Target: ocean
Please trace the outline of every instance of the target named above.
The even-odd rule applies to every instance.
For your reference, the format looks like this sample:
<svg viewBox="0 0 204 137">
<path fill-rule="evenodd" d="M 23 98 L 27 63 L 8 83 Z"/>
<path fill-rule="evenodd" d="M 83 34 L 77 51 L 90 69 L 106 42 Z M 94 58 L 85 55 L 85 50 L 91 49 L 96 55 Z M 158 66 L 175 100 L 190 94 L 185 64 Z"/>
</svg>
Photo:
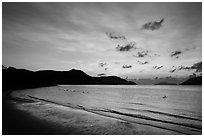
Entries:
<svg viewBox="0 0 204 137">
<path fill-rule="evenodd" d="M 168 130 L 180 134 L 202 134 L 202 86 L 179 86 L 147 85 L 58 85 L 60 86 L 40 88 L 25 90 L 21 90 L 14 92 L 12 92 L 12 96 L 22 98 L 37 100 L 40 102 L 54 103 L 55 104 L 82 110 L 100 115 L 117 119 L 124 121 L 128 123 L 133 123 L 160 128 L 164 130 Z"/>
</svg>

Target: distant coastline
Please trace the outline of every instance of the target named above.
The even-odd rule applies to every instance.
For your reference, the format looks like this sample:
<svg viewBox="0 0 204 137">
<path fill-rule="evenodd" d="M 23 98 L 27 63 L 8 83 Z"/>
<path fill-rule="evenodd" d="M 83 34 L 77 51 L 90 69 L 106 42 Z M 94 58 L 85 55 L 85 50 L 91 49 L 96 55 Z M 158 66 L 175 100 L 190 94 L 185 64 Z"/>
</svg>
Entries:
<svg viewBox="0 0 204 137">
<path fill-rule="evenodd" d="M 8 67 L 10 68 L 2 69 L 2 86 L 3 90 L 10 90 L 21 89 L 34 88 L 51 86 L 55 86 L 60 84 L 63 85 L 138 85 L 134 82 L 128 81 L 119 77 L 115 76 L 114 76 L 92 77 L 83 72 L 84 71 L 74 69 L 67 71 L 60 71 L 48 70 L 36 71 L 36 72 L 24 69 L 17 69 L 13 67 Z"/>
<path fill-rule="evenodd" d="M 58 71 L 50 70 L 32 71 L 24 69 L 17 69 L 13 67 L 5 68 L 3 66 L 2 73 L 2 87 L 3 91 L 8 90 L 24 89 L 33 88 L 44 87 L 62 85 L 138 85 L 137 83 L 130 81 L 128 81 L 117 76 L 108 76 L 94 77 L 90 76 L 81 70 L 72 69 L 68 71 Z M 195 78 L 191 78 L 184 82 L 177 85 L 203 85 L 202 84 L 202 76 L 200 76 Z M 175 85 L 177 84 L 172 83 L 163 82 L 155 84 L 156 85 Z"/>
</svg>

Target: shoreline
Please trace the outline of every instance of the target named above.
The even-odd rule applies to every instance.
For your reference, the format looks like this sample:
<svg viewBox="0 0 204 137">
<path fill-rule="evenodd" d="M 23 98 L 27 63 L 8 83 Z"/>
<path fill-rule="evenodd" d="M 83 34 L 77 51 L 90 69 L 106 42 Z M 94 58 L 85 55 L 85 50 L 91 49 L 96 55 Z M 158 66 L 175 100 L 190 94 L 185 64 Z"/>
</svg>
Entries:
<svg viewBox="0 0 204 137">
<path fill-rule="evenodd" d="M 16 90 L 7 90 L 2 92 L 2 135 L 64 135 L 63 130 L 60 124 L 52 123 L 54 122 L 44 120 L 34 116 L 29 112 L 28 111 L 17 108 L 17 105 L 20 105 L 26 103 L 34 103 L 37 101 L 23 98 L 12 97 L 10 93 L 18 91 Z M 65 133 L 68 135 L 82 135 L 83 133 L 76 132 L 73 128 L 67 128 L 68 132 Z M 30 88 L 28 89 L 21 89 L 24 90 L 29 90 Z M 43 87 L 38 87 L 41 88 Z"/>
<path fill-rule="evenodd" d="M 135 122 L 130 119 L 124 119 L 121 117 L 126 116 L 126 113 L 120 113 L 120 115 L 117 115 L 118 111 L 111 110 L 107 116 L 106 112 L 108 110 L 99 110 L 92 108 L 87 108 L 78 104 L 62 103 L 35 97 L 36 96 L 28 96 L 24 98 L 23 96 L 14 96 L 9 92 L 4 92 L 3 96 L 2 105 L 3 109 L 2 114 L 2 127 L 3 129 L 2 134 L 5 135 L 107 135 L 105 134 L 112 135 L 172 135 L 189 134 L 193 134 L 193 132 L 180 132 L 171 128 L 166 128 L 166 126 L 163 122 L 164 126 L 160 125 L 149 124 L 144 121 L 148 119 L 137 116 Z M 17 92 L 16 90 L 12 92 Z"/>
<path fill-rule="evenodd" d="M 5 135 L 106 135 L 104 134 L 113 135 L 150 135 L 155 134 L 153 135 L 162 134 L 179 134 L 177 133 L 157 128 L 143 125 L 130 123 L 117 119 L 103 116 L 80 110 L 54 105 L 56 104 L 48 104 L 40 102 L 29 102 L 26 100 L 22 101 L 15 100 L 11 100 L 3 99 L 3 111 L 2 115 L 3 119 L 2 124 L 3 122 L 3 129 L 2 134 Z M 42 113 L 36 113 L 40 111 Z"/>
<path fill-rule="evenodd" d="M 33 116 L 28 112 L 21 110 L 17 109 L 15 105 L 17 104 L 15 103 L 21 103 L 19 102 L 14 102 L 10 100 L 3 100 L 2 107 L 3 111 L 2 112 L 2 135 L 42 135 L 51 134 L 55 135 L 60 133 L 61 132 L 55 133 L 55 129 L 56 131 L 60 131 L 59 124 L 58 126 L 53 123 L 49 122 L 46 121 Z M 70 134 L 74 134 L 74 131 L 73 133 Z"/>
</svg>

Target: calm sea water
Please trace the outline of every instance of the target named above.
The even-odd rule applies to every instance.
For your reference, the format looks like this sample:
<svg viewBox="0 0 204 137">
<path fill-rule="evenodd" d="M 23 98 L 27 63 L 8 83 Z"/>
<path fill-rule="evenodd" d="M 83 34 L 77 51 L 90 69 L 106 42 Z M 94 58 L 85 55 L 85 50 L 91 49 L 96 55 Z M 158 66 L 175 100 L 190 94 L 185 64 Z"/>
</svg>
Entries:
<svg viewBox="0 0 204 137">
<path fill-rule="evenodd" d="M 179 133 L 188 134 L 201 134 L 202 130 L 202 86 L 166 86 L 154 85 L 150 86 L 132 85 L 91 85 L 61 85 L 61 86 L 41 88 L 36 89 L 24 90 L 17 92 L 13 92 L 12 95 L 17 96 L 23 98 L 28 98 L 36 99 L 39 101 L 55 103 L 59 105 L 62 105 L 75 108 L 80 109 L 105 116 L 112 117 L 118 119 L 123 120 L 130 123 L 134 123 L 157 127 L 162 129 L 169 130 Z M 166 96 L 166 98 L 162 97 Z"/>
</svg>

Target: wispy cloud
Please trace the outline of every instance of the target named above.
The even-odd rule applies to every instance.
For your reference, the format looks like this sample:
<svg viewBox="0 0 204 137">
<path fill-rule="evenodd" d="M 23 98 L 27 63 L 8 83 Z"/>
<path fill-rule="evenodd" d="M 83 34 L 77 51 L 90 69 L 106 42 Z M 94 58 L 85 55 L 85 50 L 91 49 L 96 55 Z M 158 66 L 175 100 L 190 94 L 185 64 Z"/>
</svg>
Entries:
<svg viewBox="0 0 204 137">
<path fill-rule="evenodd" d="M 175 68 L 173 69 L 168 72 L 173 73 L 178 69 Z"/>
<path fill-rule="evenodd" d="M 171 70 L 169 72 L 173 73 L 174 72 L 182 70 L 186 70 L 190 71 L 191 70 L 195 70 L 197 72 L 202 72 L 202 62 L 197 62 L 199 63 L 196 63 L 193 65 L 189 67 L 190 66 L 183 66 L 181 65 L 177 67 L 173 66 Z"/>
<path fill-rule="evenodd" d="M 133 55 L 134 57 L 138 57 L 141 58 L 147 56 L 148 56 L 149 52 L 150 51 L 140 51 L 142 52 L 137 52 L 137 55 Z"/>
<path fill-rule="evenodd" d="M 180 56 L 178 55 L 184 54 L 186 52 L 192 51 L 196 49 L 196 46 L 192 46 L 194 47 L 185 48 L 182 50 L 178 50 L 171 52 L 170 56 L 173 57 L 174 57 L 178 59 Z"/>
<path fill-rule="evenodd" d="M 153 68 L 157 70 L 163 68 L 163 66 L 154 66 Z"/>
<path fill-rule="evenodd" d="M 136 61 L 141 65 L 148 64 L 150 62 L 146 61 L 142 62 L 140 61 Z"/>
<path fill-rule="evenodd" d="M 176 58 L 178 58 L 180 57 L 178 56 L 184 52 L 177 50 L 179 51 L 176 51 L 172 52 L 170 56 L 172 57 L 176 56 Z"/>
<path fill-rule="evenodd" d="M 164 21 L 164 19 L 160 19 L 162 20 L 158 22 L 157 21 L 145 23 L 142 27 L 144 29 L 149 30 L 153 30 L 151 31 L 157 30 L 161 28 L 162 24 Z"/>
<path fill-rule="evenodd" d="M 125 40 L 127 38 L 123 35 L 121 35 L 114 32 L 105 32 L 106 35 L 111 39 L 118 39 Z"/>
<path fill-rule="evenodd" d="M 129 43 L 124 35 L 121 35 L 114 32 L 105 32 L 105 33 L 110 39 L 121 40 L 126 40 L 125 43 L 127 43 L 123 45 L 119 44 L 117 45 L 116 50 L 119 51 L 123 52 L 124 51 L 130 51 L 132 49 L 136 49 L 135 44 L 136 46 L 136 42 L 132 41 L 134 42 L 130 41 Z"/>
<path fill-rule="evenodd" d="M 131 68 L 133 66 L 131 65 L 124 65 L 121 67 L 125 69 L 126 68 Z"/>
<path fill-rule="evenodd" d="M 117 51 L 122 51 L 120 52 L 126 51 L 130 51 L 132 49 L 136 49 L 135 45 L 137 44 L 135 42 L 131 42 L 129 43 L 124 46 L 118 45 L 116 48 Z"/>
<path fill-rule="evenodd" d="M 107 63 L 99 63 L 99 67 L 102 67 L 107 66 Z"/>
<path fill-rule="evenodd" d="M 183 65 L 176 67 L 172 67 L 172 69 L 168 72 L 172 73 L 180 70 L 188 70 L 188 71 L 193 69 L 191 67 L 181 66 Z"/>
<path fill-rule="evenodd" d="M 178 67 L 177 70 L 191 70 L 193 68 L 189 67 L 183 66 L 182 65 Z"/>
</svg>

